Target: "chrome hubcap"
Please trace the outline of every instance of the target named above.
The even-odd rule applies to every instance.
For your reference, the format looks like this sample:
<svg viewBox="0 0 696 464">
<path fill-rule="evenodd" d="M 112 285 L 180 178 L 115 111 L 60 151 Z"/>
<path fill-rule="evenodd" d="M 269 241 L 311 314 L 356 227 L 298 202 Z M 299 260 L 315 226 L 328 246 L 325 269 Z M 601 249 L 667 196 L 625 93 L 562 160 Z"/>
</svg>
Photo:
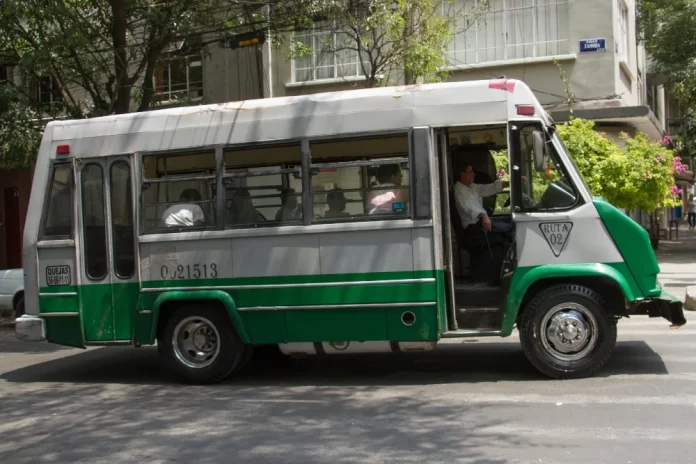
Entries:
<svg viewBox="0 0 696 464">
<path fill-rule="evenodd" d="M 551 308 L 546 314 L 541 323 L 541 340 L 544 347 L 555 358 L 565 361 L 573 361 L 581 359 L 591 352 L 597 342 L 597 323 L 594 317 L 588 309 L 578 303 L 564 303 Z"/>
<path fill-rule="evenodd" d="M 193 368 L 203 368 L 208 366 L 214 362 L 219 353 L 219 334 L 215 326 L 206 318 L 195 316 L 191 316 L 183 320 L 175 327 L 172 339 L 174 353 L 178 360 L 188 367 Z"/>
</svg>

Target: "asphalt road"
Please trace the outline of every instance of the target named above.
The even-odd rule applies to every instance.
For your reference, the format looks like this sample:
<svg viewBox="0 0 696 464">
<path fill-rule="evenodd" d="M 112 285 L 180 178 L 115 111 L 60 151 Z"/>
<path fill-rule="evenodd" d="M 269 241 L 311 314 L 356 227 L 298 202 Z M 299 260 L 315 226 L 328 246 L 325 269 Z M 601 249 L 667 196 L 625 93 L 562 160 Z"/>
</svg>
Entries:
<svg viewBox="0 0 696 464">
<path fill-rule="evenodd" d="M 608 366 L 595 378 L 570 381 L 550 381 L 537 374 L 525 360 L 516 338 L 455 341 L 428 355 L 374 355 L 293 362 L 256 362 L 240 377 L 212 387 L 179 386 L 160 369 L 155 348 L 100 348 L 81 350 L 18 342 L 8 330 L 0 333 L 0 463 L 266 463 L 422 463 L 426 462 L 529 463 L 693 463 L 696 438 L 696 315 L 689 313 L 687 326 L 673 331 L 663 319 L 633 319 L 620 321 L 618 346 Z M 674 263 L 662 264 L 664 286 L 677 293 L 696 278 L 696 260 L 680 252 Z"/>
</svg>

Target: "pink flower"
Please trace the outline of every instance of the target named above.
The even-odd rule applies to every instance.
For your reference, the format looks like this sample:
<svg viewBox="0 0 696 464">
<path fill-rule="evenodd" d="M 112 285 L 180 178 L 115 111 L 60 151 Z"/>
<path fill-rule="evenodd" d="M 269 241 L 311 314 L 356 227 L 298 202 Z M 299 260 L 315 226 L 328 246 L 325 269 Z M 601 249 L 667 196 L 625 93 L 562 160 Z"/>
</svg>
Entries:
<svg viewBox="0 0 696 464">
<path fill-rule="evenodd" d="M 657 158 L 658 162 L 662 163 L 664 160 L 662 156 L 663 155 L 658 155 Z"/>
<path fill-rule="evenodd" d="M 504 177 L 506 174 L 504 170 L 503 169 L 499 169 L 498 172 L 498 176 L 500 177 Z"/>
<path fill-rule="evenodd" d="M 676 186 L 672 188 L 672 193 L 676 195 L 680 193 L 680 189 Z"/>
</svg>

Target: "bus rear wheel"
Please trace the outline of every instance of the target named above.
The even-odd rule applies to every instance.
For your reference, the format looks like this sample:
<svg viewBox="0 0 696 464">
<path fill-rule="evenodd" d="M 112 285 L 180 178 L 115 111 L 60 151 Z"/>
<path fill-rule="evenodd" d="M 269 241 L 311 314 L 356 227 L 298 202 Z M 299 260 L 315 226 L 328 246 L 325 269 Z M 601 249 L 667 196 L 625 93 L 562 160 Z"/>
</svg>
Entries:
<svg viewBox="0 0 696 464">
<path fill-rule="evenodd" d="M 168 367 L 189 383 L 200 384 L 210 384 L 220 382 L 231 374 L 244 360 L 247 348 L 240 340 L 226 313 L 218 308 L 198 304 L 182 307 L 176 310 L 167 321 L 158 341 L 158 345 Z"/>
<path fill-rule="evenodd" d="M 535 296 L 523 311 L 519 327 L 522 348 L 527 358 L 536 369 L 550 377 L 560 379 L 582 378 L 593 375 L 606 364 L 615 346 L 617 335 L 616 322 L 602 297 L 591 289 L 580 285 L 566 284 L 548 288 Z"/>
</svg>

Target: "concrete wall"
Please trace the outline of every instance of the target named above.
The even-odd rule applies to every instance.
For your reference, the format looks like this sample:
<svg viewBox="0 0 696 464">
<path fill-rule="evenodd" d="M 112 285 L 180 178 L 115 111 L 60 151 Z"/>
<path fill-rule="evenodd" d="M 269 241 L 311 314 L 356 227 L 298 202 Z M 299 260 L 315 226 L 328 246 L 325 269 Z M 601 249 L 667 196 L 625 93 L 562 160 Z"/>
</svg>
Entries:
<svg viewBox="0 0 696 464">
<path fill-rule="evenodd" d="M 636 33 L 635 16 L 635 0 L 616 0 L 608 2 L 611 6 L 612 10 L 614 43 L 613 52 L 616 59 L 615 72 L 616 92 L 625 103 L 630 106 L 639 104 L 637 78 L 638 78 Z M 617 43 L 621 36 L 619 17 L 620 17 L 619 4 L 624 4 L 628 10 L 628 48 L 626 56 L 628 61 L 622 61 L 619 57 Z"/>
</svg>

